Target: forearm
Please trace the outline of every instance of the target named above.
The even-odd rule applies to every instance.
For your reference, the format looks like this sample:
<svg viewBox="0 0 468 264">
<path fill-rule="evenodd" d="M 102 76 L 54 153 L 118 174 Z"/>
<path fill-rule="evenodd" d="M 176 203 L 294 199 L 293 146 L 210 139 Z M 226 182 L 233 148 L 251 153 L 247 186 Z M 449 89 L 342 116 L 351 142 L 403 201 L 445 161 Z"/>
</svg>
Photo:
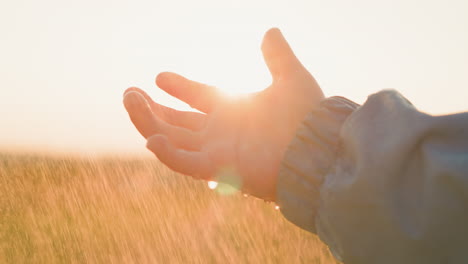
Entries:
<svg viewBox="0 0 468 264">
<path fill-rule="evenodd" d="M 286 217 L 309 231 L 316 232 L 335 254 L 347 263 L 462 263 L 464 248 L 468 243 L 468 228 L 464 227 L 468 219 L 467 207 L 468 197 L 468 114 L 434 117 L 418 112 L 409 102 L 394 91 L 385 91 L 372 96 L 363 106 L 358 108 L 343 122 L 331 126 L 318 122 L 312 129 L 306 120 L 286 154 L 279 177 L 278 192 L 279 203 Z M 309 199 L 293 197 L 285 193 L 293 193 L 290 182 L 296 182 L 297 193 L 309 193 Z M 302 134 L 306 135 L 317 134 L 315 130 L 326 136 L 295 144 Z M 341 120 L 339 111 L 331 109 L 331 120 Z M 321 119 L 325 118 L 312 113 L 310 119 Z M 295 164 L 289 161 L 291 157 L 296 157 Z M 317 159 L 322 152 L 326 153 Z"/>
<path fill-rule="evenodd" d="M 319 199 L 319 189 L 322 184 L 323 180 L 333 164 L 338 148 L 340 130 L 343 123 L 347 118 L 358 106 L 357 104 L 341 97 L 332 97 L 322 102 L 320 106 L 310 113 L 303 122 L 296 135 L 284 156 L 278 177 L 277 200 L 283 214 L 287 219 L 305 230 L 316 233 L 315 220 Z"/>
</svg>

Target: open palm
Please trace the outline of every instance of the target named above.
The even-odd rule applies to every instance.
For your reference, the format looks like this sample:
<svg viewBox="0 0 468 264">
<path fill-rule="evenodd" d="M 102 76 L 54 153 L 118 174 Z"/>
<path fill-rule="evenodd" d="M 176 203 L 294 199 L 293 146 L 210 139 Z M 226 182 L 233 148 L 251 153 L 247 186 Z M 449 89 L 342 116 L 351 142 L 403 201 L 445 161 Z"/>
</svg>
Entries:
<svg viewBox="0 0 468 264">
<path fill-rule="evenodd" d="M 238 182 L 243 191 L 267 200 L 275 200 L 276 179 L 282 157 L 298 126 L 307 114 L 323 97 L 323 93 L 314 79 L 298 60 L 278 29 L 271 29 L 265 35 L 262 46 L 262 51 L 267 65 L 272 75 L 273 82 L 269 87 L 261 92 L 235 98 L 225 97 L 214 87 L 192 81 L 173 73 L 160 73 L 155 81 L 159 87 L 171 95 L 187 103 L 204 113 L 178 111 L 156 103 L 144 92 L 137 88 L 128 88 L 124 95 L 124 103 L 132 121 L 141 134 L 148 140 L 147 146 L 162 162 L 175 171 L 197 178 L 209 180 L 233 180 L 225 177 L 226 171 Z"/>
</svg>

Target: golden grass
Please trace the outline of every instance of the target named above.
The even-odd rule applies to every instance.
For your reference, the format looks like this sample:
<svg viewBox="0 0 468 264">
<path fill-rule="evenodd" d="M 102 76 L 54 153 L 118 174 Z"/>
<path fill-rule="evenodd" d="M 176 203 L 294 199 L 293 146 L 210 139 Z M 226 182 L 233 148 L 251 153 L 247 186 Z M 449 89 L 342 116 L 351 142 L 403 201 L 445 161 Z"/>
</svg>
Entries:
<svg viewBox="0 0 468 264">
<path fill-rule="evenodd" d="M 66 157 L 50 157 L 34 155 L 2 154 L 0 158 L 0 263 L 336 263 L 326 247 L 313 235 L 301 230 L 285 220 L 273 206 L 253 198 L 246 198 L 239 194 L 223 196 L 207 188 L 206 183 L 189 179 L 170 171 L 153 159 L 107 158 L 94 159 Z"/>
</svg>

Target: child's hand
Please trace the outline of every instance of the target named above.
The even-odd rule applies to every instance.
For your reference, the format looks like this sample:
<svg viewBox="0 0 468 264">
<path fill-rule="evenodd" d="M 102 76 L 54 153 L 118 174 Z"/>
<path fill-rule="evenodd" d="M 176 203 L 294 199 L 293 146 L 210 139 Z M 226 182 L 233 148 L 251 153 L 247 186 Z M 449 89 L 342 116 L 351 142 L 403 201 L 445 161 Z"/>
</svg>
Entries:
<svg viewBox="0 0 468 264">
<path fill-rule="evenodd" d="M 216 180 L 223 171 L 232 170 L 239 178 L 243 191 L 258 197 L 269 200 L 275 200 L 277 174 L 286 148 L 294 136 L 297 128 L 307 113 L 323 99 L 323 93 L 311 74 L 301 65 L 278 29 L 271 29 L 265 35 L 262 46 L 262 51 L 267 65 L 273 77 L 273 84 L 262 92 L 234 99 L 225 97 L 213 87 L 191 81 L 173 73 L 160 73 L 156 80 L 157 85 L 163 90 L 205 113 L 183 112 L 167 108 L 152 101 L 147 94 L 137 88 L 129 88 L 124 95 L 124 103 L 132 121 L 141 134 L 148 140 L 147 146 L 162 162 L 175 171 L 197 178 L 208 180 Z"/>
</svg>

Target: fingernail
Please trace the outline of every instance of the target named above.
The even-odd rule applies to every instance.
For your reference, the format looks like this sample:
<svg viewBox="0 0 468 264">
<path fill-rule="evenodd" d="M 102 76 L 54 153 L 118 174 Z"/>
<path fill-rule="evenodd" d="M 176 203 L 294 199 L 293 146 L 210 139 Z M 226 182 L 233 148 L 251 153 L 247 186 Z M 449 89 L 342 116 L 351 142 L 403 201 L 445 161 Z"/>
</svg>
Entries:
<svg viewBox="0 0 468 264">
<path fill-rule="evenodd" d="M 139 93 L 135 91 L 130 91 L 124 94 L 124 103 L 126 107 L 133 107 L 147 103 L 145 98 Z"/>
<path fill-rule="evenodd" d="M 124 99 L 126 95 L 131 92 L 135 91 L 135 89 L 134 91 L 135 87 L 131 87 L 127 88 L 124 92 L 123 95 Z"/>
</svg>

